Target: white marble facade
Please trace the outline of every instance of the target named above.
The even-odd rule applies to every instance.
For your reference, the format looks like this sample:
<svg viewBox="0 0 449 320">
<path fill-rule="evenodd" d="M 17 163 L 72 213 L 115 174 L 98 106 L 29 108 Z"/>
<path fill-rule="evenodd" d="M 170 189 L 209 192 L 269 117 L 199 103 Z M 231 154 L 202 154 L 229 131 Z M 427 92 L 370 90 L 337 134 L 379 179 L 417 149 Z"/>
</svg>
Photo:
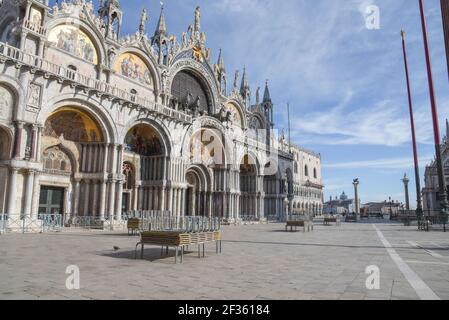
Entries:
<svg viewBox="0 0 449 320">
<path fill-rule="evenodd" d="M 63 214 L 67 216 L 94 216 L 101 219 L 121 219 L 123 212 L 138 210 L 162 210 L 178 216 L 187 215 L 216 216 L 233 221 L 248 217 L 259 219 L 270 217 L 284 218 L 293 211 L 322 214 L 321 155 L 287 144 L 275 134 L 273 119 L 273 105 L 267 83 L 262 100 L 257 89 L 255 103 L 251 104 L 251 94 L 246 73 L 233 75 L 234 84 L 229 80 L 221 52 L 217 64 L 211 63 L 211 50 L 206 47 L 206 35 L 201 29 L 201 13 L 199 7 L 195 11 L 193 22 L 179 40 L 167 33 L 163 8 L 153 38 L 145 34 L 147 17 L 144 11 L 136 33 L 130 36 L 120 36 L 122 14 L 118 0 L 105 0 L 97 14 L 92 3 L 83 0 L 63 1 L 51 9 L 46 1 L 4 0 L 0 8 L 0 172 L 0 213 L 37 219 L 39 213 Z"/>
</svg>

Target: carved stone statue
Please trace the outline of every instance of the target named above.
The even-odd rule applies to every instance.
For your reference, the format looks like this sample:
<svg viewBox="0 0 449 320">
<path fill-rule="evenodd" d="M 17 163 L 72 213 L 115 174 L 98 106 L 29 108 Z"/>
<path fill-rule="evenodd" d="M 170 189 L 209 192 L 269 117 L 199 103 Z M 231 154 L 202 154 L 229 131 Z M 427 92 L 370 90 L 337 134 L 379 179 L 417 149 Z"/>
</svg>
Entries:
<svg viewBox="0 0 449 320">
<path fill-rule="evenodd" d="M 140 34 L 144 34 L 145 32 L 145 26 L 148 20 L 149 20 L 146 9 L 144 8 L 142 11 L 141 15 L 140 22 L 139 30 Z"/>
<path fill-rule="evenodd" d="M 200 19 L 201 19 L 200 7 L 198 6 L 195 11 L 195 16 L 194 29 L 195 31 L 199 31 L 201 28 L 201 23 Z"/>
<path fill-rule="evenodd" d="M 240 71 L 236 70 L 234 80 L 234 87 L 235 89 L 239 87 L 238 86 L 239 72 Z"/>
<path fill-rule="evenodd" d="M 183 32 L 182 37 L 182 47 L 183 49 L 187 47 L 187 33 L 185 32 Z"/>
<path fill-rule="evenodd" d="M 113 66 L 114 61 L 116 54 L 115 50 L 112 46 L 108 51 L 108 59 L 109 67 L 112 68 Z"/>
<path fill-rule="evenodd" d="M 256 105 L 259 105 L 260 101 L 260 87 L 258 87 L 256 93 Z"/>
<path fill-rule="evenodd" d="M 225 106 L 223 106 L 219 109 L 221 110 L 216 114 L 213 116 L 221 122 L 223 123 L 226 122 L 230 122 L 232 118 L 232 112 L 228 110 L 227 110 Z"/>
<path fill-rule="evenodd" d="M 206 43 L 206 36 L 205 32 L 202 32 L 201 35 L 201 40 L 200 38 L 201 46 L 202 46 L 204 47 Z"/>
</svg>

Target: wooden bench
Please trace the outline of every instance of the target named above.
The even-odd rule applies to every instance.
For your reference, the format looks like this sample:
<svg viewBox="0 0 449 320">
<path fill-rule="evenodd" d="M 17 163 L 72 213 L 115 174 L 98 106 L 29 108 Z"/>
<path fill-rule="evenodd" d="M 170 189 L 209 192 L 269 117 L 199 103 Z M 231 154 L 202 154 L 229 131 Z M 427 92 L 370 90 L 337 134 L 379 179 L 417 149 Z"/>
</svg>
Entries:
<svg viewBox="0 0 449 320">
<path fill-rule="evenodd" d="M 187 233 L 175 232 L 151 231 L 147 232 L 142 232 L 140 242 L 136 244 L 135 253 L 135 259 L 137 259 L 137 249 L 140 244 L 141 248 L 141 259 L 143 259 L 145 245 L 154 245 L 161 246 L 161 257 L 164 252 L 165 247 L 167 256 L 169 247 L 175 247 L 175 265 L 177 262 L 179 249 L 181 252 L 181 264 L 183 261 L 184 251 L 186 247 L 193 245 L 198 245 L 198 257 L 201 258 L 201 245 L 203 251 L 202 256 L 205 257 L 205 244 L 215 242 L 216 244 L 216 252 L 217 254 L 222 252 L 222 245 L 221 232 L 217 231 L 213 232 Z"/>
<path fill-rule="evenodd" d="M 330 217 L 328 218 L 324 218 L 324 225 L 330 225 L 332 223 L 336 223 L 337 226 L 340 226 L 341 224 L 341 220 L 338 218 L 334 217 Z"/>
<path fill-rule="evenodd" d="M 293 229 L 294 227 L 296 232 L 298 227 L 302 227 L 304 232 L 308 232 L 313 231 L 314 225 L 313 227 L 313 222 L 305 221 L 287 221 L 285 231 L 288 231 L 289 226 L 290 228 L 290 232 L 293 232 Z"/>
<path fill-rule="evenodd" d="M 127 221 L 128 236 L 131 232 L 132 235 L 138 234 L 137 233 L 140 229 L 140 219 L 136 218 L 132 218 Z"/>
</svg>

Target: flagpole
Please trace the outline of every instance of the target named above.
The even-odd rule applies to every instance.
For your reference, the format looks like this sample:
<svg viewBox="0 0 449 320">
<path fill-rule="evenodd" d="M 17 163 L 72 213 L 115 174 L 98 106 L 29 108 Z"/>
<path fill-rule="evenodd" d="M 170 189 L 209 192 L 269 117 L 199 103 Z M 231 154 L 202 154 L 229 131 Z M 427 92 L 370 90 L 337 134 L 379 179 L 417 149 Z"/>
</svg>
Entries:
<svg viewBox="0 0 449 320">
<path fill-rule="evenodd" d="M 411 90 L 407 57 L 405 38 L 405 31 L 401 30 L 402 43 L 404 62 L 406 78 L 409 107 L 410 119 L 411 128 L 414 160 L 415 174 L 416 189 L 417 201 L 417 206 L 416 213 L 418 221 L 422 221 L 423 215 L 421 188 L 418 155 L 416 137 L 413 109 Z"/>
<path fill-rule="evenodd" d="M 444 231 L 446 231 L 447 212 L 448 206 L 446 187 L 444 176 L 444 172 L 441 155 L 441 147 L 440 145 L 441 141 L 440 136 L 438 115 L 433 78 L 430 55 L 428 40 L 426 19 L 425 17 L 423 0 L 419 0 L 420 11 L 423 36 L 425 53 L 427 69 L 429 89 L 434 133 L 434 140 L 436 155 L 436 161 L 438 173 L 439 189 L 440 214 L 444 221 Z"/>
<path fill-rule="evenodd" d="M 289 103 L 287 103 L 288 119 L 288 131 L 289 147 L 289 152 L 291 152 L 291 131 L 290 114 L 290 108 Z"/>
</svg>

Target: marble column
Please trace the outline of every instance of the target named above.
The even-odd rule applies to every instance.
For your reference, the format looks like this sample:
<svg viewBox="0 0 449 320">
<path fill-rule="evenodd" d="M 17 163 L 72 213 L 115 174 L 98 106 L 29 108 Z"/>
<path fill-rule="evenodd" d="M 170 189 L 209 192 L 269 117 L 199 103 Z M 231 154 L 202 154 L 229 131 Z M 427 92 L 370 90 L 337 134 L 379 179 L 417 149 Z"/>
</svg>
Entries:
<svg viewBox="0 0 449 320">
<path fill-rule="evenodd" d="M 33 125 L 32 133 L 32 137 L 31 156 L 31 161 L 36 161 L 37 159 L 38 138 L 39 133 L 39 129 L 37 125 Z"/>
<path fill-rule="evenodd" d="M 209 192 L 209 217 L 210 217 L 214 216 L 213 209 L 213 193 L 211 192 Z"/>
<path fill-rule="evenodd" d="M 175 197 L 176 205 L 176 216 L 180 216 L 181 212 L 181 190 L 182 189 L 178 188 L 176 190 L 176 199 Z"/>
<path fill-rule="evenodd" d="M 161 211 L 165 211 L 166 206 L 166 202 L 165 198 L 166 188 L 164 187 L 162 187 L 161 190 L 160 202 L 160 206 L 159 206 Z"/>
<path fill-rule="evenodd" d="M 20 216 L 20 215 L 16 210 L 16 203 L 17 183 L 17 177 L 19 169 L 15 168 L 11 168 L 10 171 L 9 183 L 8 190 L 8 204 L 7 211 L 6 213 L 12 216 Z"/>
<path fill-rule="evenodd" d="M 184 187 L 182 190 L 181 208 L 181 214 L 179 215 L 183 216 L 186 216 L 186 190 Z"/>
<path fill-rule="evenodd" d="M 41 154 L 42 140 L 42 132 L 44 128 L 42 126 L 38 126 L 37 137 L 36 157 L 36 162 L 41 162 L 42 152 Z"/>
<path fill-rule="evenodd" d="M 26 185 L 24 193 L 24 198 L 25 200 L 23 213 L 25 217 L 27 217 L 31 218 L 32 199 L 33 195 L 34 180 L 35 176 L 35 171 L 31 170 L 27 172 Z"/>
<path fill-rule="evenodd" d="M 168 206 L 167 210 L 171 213 L 169 214 L 173 216 L 176 214 L 173 211 L 173 188 L 169 187 L 171 188 L 167 188 Z"/>
<path fill-rule="evenodd" d="M 112 221 L 114 219 L 115 215 L 115 205 L 116 187 L 116 182 L 113 180 L 112 179 L 109 183 L 109 198 L 108 196 L 109 202 L 109 217 L 111 220 Z"/>
<path fill-rule="evenodd" d="M 119 181 L 117 184 L 117 193 L 116 212 L 116 220 L 121 221 L 122 217 L 122 213 L 123 189 L 123 181 Z"/>
<path fill-rule="evenodd" d="M 18 159 L 21 157 L 22 139 L 24 124 L 23 122 L 16 122 L 16 129 L 14 145 L 14 153 L 13 157 L 16 159 Z"/>
<path fill-rule="evenodd" d="M 137 211 L 138 209 L 138 203 L 139 187 L 136 185 L 135 184 L 133 195 L 133 204 L 132 209 L 133 211 Z"/>
<path fill-rule="evenodd" d="M 39 205 L 39 195 L 40 197 L 39 190 L 40 190 L 39 183 L 39 173 L 35 171 L 34 176 L 33 190 L 32 197 L 31 217 L 33 219 L 37 219 L 38 215 Z"/>
<path fill-rule="evenodd" d="M 100 187 L 100 203 L 99 214 L 101 221 L 104 221 L 106 213 L 106 192 L 107 186 L 106 181 L 102 181 Z"/>
<path fill-rule="evenodd" d="M 83 199 L 84 203 L 83 212 L 83 216 L 89 216 L 93 215 L 89 212 L 90 196 L 90 186 L 91 182 L 90 180 L 86 180 L 84 186 L 84 195 Z"/>
<path fill-rule="evenodd" d="M 74 194 L 72 199 L 73 203 L 73 209 L 72 216 L 76 217 L 79 216 L 79 211 L 80 193 L 80 179 L 75 179 L 74 184 Z"/>
</svg>

